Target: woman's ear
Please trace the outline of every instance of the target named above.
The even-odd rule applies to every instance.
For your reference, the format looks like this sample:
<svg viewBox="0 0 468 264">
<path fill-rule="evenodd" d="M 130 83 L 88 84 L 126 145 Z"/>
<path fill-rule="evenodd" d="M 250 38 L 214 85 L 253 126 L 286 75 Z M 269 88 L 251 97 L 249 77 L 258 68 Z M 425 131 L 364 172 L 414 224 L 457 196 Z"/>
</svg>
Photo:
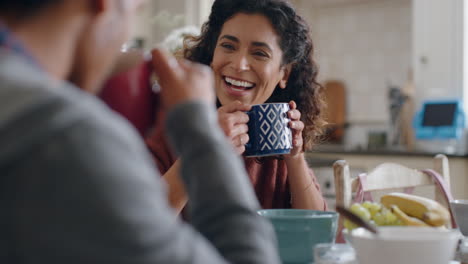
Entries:
<svg viewBox="0 0 468 264">
<path fill-rule="evenodd" d="M 291 72 L 292 66 L 291 64 L 287 64 L 289 65 L 282 66 L 281 70 L 282 74 L 282 76 L 279 83 L 280 88 L 285 89 L 287 85 L 287 82 L 289 78 Z"/>
</svg>

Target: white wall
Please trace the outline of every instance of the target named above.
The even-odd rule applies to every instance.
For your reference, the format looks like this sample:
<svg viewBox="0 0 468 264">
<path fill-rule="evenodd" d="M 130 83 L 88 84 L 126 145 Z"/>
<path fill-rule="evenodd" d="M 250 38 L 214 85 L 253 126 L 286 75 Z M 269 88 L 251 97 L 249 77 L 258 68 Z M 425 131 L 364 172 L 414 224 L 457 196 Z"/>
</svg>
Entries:
<svg viewBox="0 0 468 264">
<path fill-rule="evenodd" d="M 144 38 L 147 42 L 152 42 L 152 32 L 150 23 L 151 17 L 155 14 L 154 10 L 153 1 L 146 1 L 143 7 L 140 9 L 132 27 L 132 31 L 131 38 Z"/>
<path fill-rule="evenodd" d="M 138 17 L 133 26 L 132 37 L 142 37 L 146 39 L 148 45 L 151 46 L 163 40 L 173 29 L 184 26 L 191 25 L 199 27 L 206 21 L 210 12 L 212 4 L 214 0 L 152 0 L 147 2 L 146 6 L 142 8 Z"/>
<path fill-rule="evenodd" d="M 322 82 L 328 80 L 341 80 L 345 83 L 347 92 L 347 120 L 351 123 L 351 127 L 347 130 L 347 142 L 355 146 L 367 144 L 367 132 L 371 130 L 386 130 L 388 126 L 389 115 L 387 97 L 389 85 L 403 86 L 406 82 L 412 61 L 412 11 L 411 0 L 388 0 L 352 1 L 348 5 L 345 0 L 338 4 L 327 4 L 323 1 L 317 6 L 310 0 L 297 0 L 295 3 L 300 12 L 310 24 L 312 28 L 313 38 L 316 48 L 316 56 L 320 69 L 319 77 Z"/>
<path fill-rule="evenodd" d="M 186 24 L 189 25 L 193 25 L 200 26 L 205 22 L 206 22 L 208 18 L 211 11 L 211 7 L 214 1 L 215 0 L 185 0 L 186 2 Z"/>
</svg>

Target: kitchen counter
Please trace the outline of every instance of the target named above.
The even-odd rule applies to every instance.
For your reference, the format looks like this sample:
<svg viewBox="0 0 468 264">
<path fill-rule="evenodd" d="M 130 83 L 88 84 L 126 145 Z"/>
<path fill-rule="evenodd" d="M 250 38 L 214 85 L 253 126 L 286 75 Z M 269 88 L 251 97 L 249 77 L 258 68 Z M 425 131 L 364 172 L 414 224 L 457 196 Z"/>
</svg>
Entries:
<svg viewBox="0 0 468 264">
<path fill-rule="evenodd" d="M 359 172 L 370 171 L 378 165 L 385 162 L 391 162 L 400 164 L 412 168 L 420 169 L 433 168 L 433 158 L 437 153 L 419 152 L 410 152 L 406 151 L 385 149 L 379 150 L 347 150 L 341 146 L 337 145 L 322 145 L 316 147 L 313 151 L 306 152 L 306 159 L 310 167 L 315 170 L 320 182 L 321 175 L 323 171 L 327 171 L 327 178 L 331 177 L 333 163 L 337 160 L 346 160 L 350 167 L 352 177 Z M 446 154 L 449 161 L 450 179 L 450 183 L 453 196 L 457 199 L 468 199 L 468 155 L 454 155 Z"/>
<path fill-rule="evenodd" d="M 418 157 L 416 156 L 427 157 L 433 157 L 437 154 L 443 154 L 450 158 L 450 157 L 463 158 L 468 158 L 468 154 L 449 154 L 440 152 L 438 153 L 433 153 L 425 151 L 409 151 L 402 149 L 392 148 L 370 149 L 363 149 L 359 148 L 349 149 L 346 148 L 342 145 L 338 145 L 325 144 L 316 146 L 309 152 L 314 153 L 322 153 L 335 154 L 339 155 L 342 154 L 365 155 L 393 156 L 411 156 Z"/>
</svg>

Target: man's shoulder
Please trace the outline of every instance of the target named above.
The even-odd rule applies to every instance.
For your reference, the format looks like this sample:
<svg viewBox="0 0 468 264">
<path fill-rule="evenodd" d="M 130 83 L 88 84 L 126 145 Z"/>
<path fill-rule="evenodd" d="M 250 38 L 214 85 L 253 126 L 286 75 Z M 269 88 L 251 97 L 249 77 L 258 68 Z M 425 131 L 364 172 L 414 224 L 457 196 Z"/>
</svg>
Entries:
<svg viewBox="0 0 468 264">
<path fill-rule="evenodd" d="M 89 120 L 102 119 L 109 119 L 110 111 L 94 96 L 83 91 L 69 83 L 53 79 L 39 69 L 31 65 L 26 65 L 20 61 L 14 58 L 9 58 L 10 67 L 7 67 L 4 62 L 0 62 L 0 127 L 8 126 L 8 123 L 21 120 L 32 122 L 36 121 L 49 126 L 69 124 L 81 119 Z"/>
<path fill-rule="evenodd" d="M 0 64 L 0 145 L 4 146 L 0 153 L 0 161 L 3 155 L 9 156 L 14 151 L 24 150 L 45 142 L 49 139 L 58 137 L 70 131 L 83 131 L 83 137 L 92 138 L 106 133 L 115 134 L 119 137 L 125 137 L 130 133 L 135 134 L 127 124 L 94 96 L 82 91 L 78 88 L 68 83 L 51 79 L 39 69 L 25 63 L 19 59 L 10 57 L 6 59 L 11 67 L 6 66 L 4 59 Z"/>
</svg>

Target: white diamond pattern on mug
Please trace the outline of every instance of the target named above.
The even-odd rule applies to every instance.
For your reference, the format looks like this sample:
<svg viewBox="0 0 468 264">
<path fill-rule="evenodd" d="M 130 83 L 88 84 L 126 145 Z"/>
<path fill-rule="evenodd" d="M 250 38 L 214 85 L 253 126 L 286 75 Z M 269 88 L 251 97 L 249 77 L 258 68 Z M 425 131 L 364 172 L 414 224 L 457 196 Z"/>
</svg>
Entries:
<svg viewBox="0 0 468 264">
<path fill-rule="evenodd" d="M 260 131 L 260 150 L 262 151 L 266 150 L 279 149 L 291 148 L 292 135 L 290 129 L 286 129 L 286 133 L 281 133 L 284 128 L 288 124 L 288 120 L 285 114 L 289 109 L 287 105 L 265 105 L 260 107 L 261 111 L 259 111 Z"/>
<path fill-rule="evenodd" d="M 284 127 L 282 123 L 280 122 L 275 122 L 274 127 L 275 131 L 278 133 L 282 132 L 281 131 Z"/>
<path fill-rule="evenodd" d="M 270 123 L 267 121 L 260 119 L 262 120 L 260 128 L 262 133 L 264 134 L 262 135 L 267 135 L 269 132 L 271 128 Z"/>
</svg>

